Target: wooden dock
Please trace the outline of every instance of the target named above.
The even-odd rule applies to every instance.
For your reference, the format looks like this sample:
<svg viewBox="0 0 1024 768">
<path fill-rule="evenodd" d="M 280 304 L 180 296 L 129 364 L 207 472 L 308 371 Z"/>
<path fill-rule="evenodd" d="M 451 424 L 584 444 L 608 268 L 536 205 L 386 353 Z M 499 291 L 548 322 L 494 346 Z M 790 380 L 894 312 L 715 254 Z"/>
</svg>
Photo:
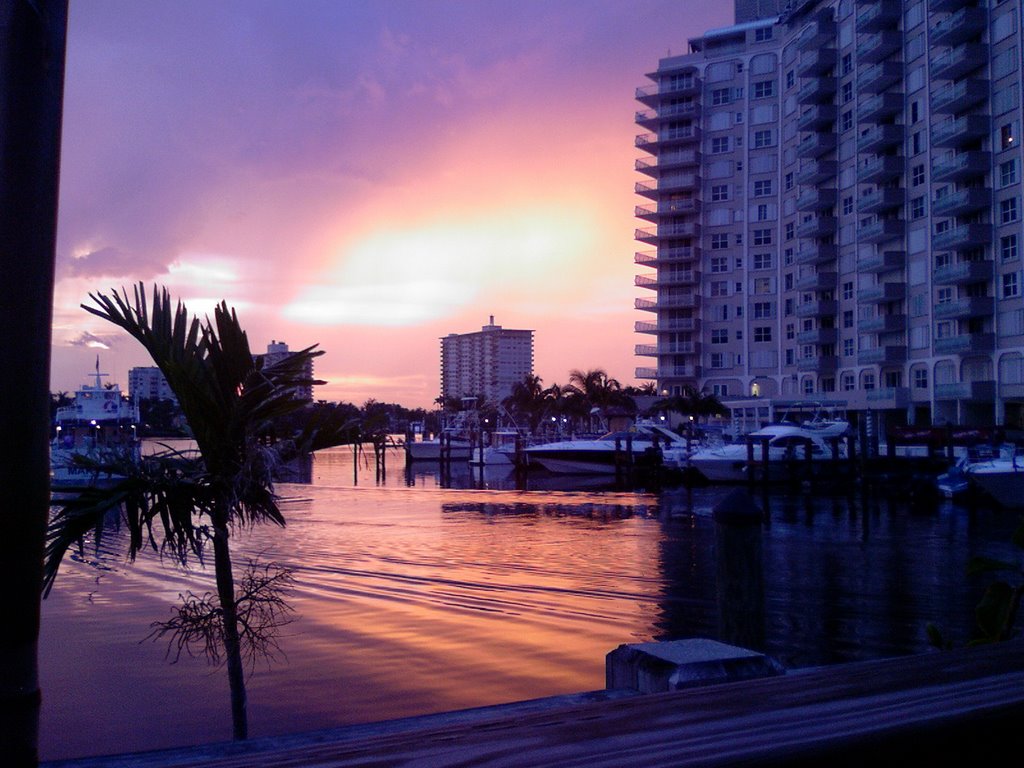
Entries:
<svg viewBox="0 0 1024 768">
<path fill-rule="evenodd" d="M 1024 716 L 1024 640 L 996 645 L 791 672 L 783 676 L 657 694 L 626 696 L 624 692 L 601 692 L 313 733 L 167 751 L 43 764 L 48 768 L 270 768 L 354 768 L 483 766 L 621 768 L 628 766 L 862 766 L 873 762 L 915 765 L 971 765 L 1019 754 L 1019 735 Z"/>
</svg>

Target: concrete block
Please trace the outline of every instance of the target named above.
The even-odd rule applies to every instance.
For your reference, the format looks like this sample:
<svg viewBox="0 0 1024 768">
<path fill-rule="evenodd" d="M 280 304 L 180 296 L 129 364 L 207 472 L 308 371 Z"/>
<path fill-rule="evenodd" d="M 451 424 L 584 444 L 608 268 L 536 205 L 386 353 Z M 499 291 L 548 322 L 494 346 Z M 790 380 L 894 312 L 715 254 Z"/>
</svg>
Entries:
<svg viewBox="0 0 1024 768">
<path fill-rule="evenodd" d="M 643 693 L 665 692 L 687 688 L 785 674 L 785 669 L 777 661 L 761 653 L 707 639 L 688 639 L 682 640 L 621 645 L 606 656 L 606 686 L 609 690 L 630 689 Z"/>
</svg>

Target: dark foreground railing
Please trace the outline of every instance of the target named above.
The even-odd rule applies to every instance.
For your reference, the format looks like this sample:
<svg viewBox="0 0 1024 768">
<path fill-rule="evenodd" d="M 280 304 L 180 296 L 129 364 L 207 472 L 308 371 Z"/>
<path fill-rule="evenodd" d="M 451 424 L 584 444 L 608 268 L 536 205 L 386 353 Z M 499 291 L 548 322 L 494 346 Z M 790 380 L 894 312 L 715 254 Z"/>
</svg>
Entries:
<svg viewBox="0 0 1024 768">
<path fill-rule="evenodd" d="M 624 697 L 622 692 L 601 692 L 292 736 L 153 753 L 47 764 L 80 768 L 160 768 L 206 766 L 219 768 L 383 766 L 584 766 L 588 768 L 635 766 L 861 766 L 873 764 L 972 765 L 1007 754 L 1012 762 L 1019 758 L 1019 738 L 1024 725 L 1024 643 L 1016 641 L 997 645 L 792 672 L 785 675 L 674 692 Z"/>
</svg>

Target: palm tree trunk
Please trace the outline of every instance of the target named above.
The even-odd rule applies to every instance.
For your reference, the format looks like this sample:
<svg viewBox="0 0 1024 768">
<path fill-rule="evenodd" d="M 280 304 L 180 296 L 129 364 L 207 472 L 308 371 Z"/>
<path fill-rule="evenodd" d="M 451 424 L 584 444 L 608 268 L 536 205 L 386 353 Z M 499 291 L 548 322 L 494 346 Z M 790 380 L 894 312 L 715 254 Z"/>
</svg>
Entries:
<svg viewBox="0 0 1024 768">
<path fill-rule="evenodd" d="M 54 269 L 67 10 L 67 0 L 44 0 L 37 2 L 0 2 L 0 275 L 0 326 L 3 330 L 0 357 L 17 364 L 19 371 L 0 377 L 0 433 L 11 449 L 0 464 L 0 536 L 5 552 L 0 561 L 0 582 L 4 589 L 4 628 L 0 635 L 0 755 L 5 767 L 35 766 L 38 761 L 38 723 L 41 698 L 38 676 L 38 643 L 43 550 L 49 503 L 49 381 Z"/>
<path fill-rule="evenodd" d="M 241 652 L 236 601 L 235 596 L 229 541 L 229 534 L 226 521 L 218 521 L 214 527 L 213 541 L 216 584 L 223 617 L 224 645 L 232 708 L 233 738 L 237 740 L 246 739 L 248 735 L 247 716 L 247 698 Z"/>
</svg>

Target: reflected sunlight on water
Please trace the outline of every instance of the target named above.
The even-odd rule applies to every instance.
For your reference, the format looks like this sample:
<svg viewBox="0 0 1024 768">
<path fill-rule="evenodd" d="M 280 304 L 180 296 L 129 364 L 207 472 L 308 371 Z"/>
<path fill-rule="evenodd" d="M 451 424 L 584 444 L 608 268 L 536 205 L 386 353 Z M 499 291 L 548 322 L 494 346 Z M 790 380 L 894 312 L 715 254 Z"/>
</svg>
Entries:
<svg viewBox="0 0 1024 768">
<path fill-rule="evenodd" d="M 926 516 L 865 499 L 771 498 L 769 523 L 737 534 L 716 525 L 710 512 L 727 491 L 710 489 L 659 492 L 443 489 L 435 469 L 423 467 L 407 475 L 397 459 L 380 485 L 371 466 L 359 466 L 359 486 L 353 486 L 352 451 L 340 449 L 315 458 L 312 485 L 281 485 L 287 528 L 262 527 L 235 537 L 236 564 L 249 554 L 294 568 L 296 620 L 285 629 L 281 644 L 285 657 L 249 677 L 251 732 L 255 737 L 601 688 L 604 683 L 604 655 L 623 642 L 698 636 L 723 638 L 741 630 L 790 665 L 807 665 L 924 651 L 924 623 L 934 621 L 963 636 L 976 595 L 961 574 L 968 555 L 1006 532 L 1008 516 L 943 507 Z M 190 658 L 172 666 L 163 660 L 164 646 L 144 641 L 150 622 L 164 618 L 179 592 L 212 590 L 212 577 L 200 569 L 185 573 L 148 555 L 127 566 L 117 541 L 107 540 L 102 551 L 65 564 L 44 610 L 41 652 L 44 698 L 41 744 L 43 759 L 155 748 L 231 738 L 225 673 Z M 722 598 L 736 572 L 745 573 L 745 613 Z"/>
</svg>

